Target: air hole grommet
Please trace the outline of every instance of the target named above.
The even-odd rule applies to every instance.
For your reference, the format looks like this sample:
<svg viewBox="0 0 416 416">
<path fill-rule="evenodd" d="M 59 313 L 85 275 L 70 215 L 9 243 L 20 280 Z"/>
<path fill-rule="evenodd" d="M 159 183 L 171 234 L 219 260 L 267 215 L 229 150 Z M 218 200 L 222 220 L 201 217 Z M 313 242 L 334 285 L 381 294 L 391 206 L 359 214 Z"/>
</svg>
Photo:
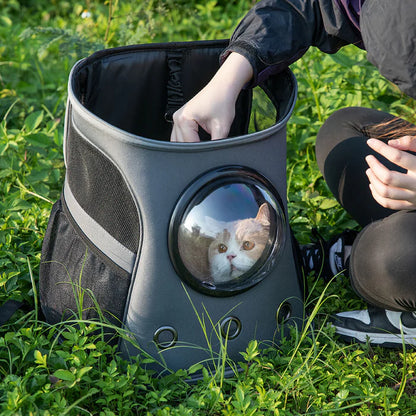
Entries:
<svg viewBox="0 0 416 416">
<path fill-rule="evenodd" d="M 173 347 L 176 343 L 178 339 L 178 334 L 175 328 L 168 326 L 161 326 L 156 330 L 154 334 L 153 339 L 155 343 L 159 349 L 165 349 Z"/>
<path fill-rule="evenodd" d="M 228 340 L 234 339 L 240 334 L 241 330 L 242 327 L 241 322 L 238 318 L 231 316 L 226 318 L 222 321 L 220 326 L 221 330 L 221 334 L 224 339 L 230 339 Z"/>
</svg>

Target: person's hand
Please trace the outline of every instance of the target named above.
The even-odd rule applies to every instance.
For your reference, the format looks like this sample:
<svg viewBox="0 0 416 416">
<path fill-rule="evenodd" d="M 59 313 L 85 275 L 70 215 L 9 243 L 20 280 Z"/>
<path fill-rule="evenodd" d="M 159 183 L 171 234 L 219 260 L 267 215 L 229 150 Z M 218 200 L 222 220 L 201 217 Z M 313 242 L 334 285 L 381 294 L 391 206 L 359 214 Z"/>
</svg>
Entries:
<svg viewBox="0 0 416 416">
<path fill-rule="evenodd" d="M 405 174 L 387 168 L 372 155 L 367 155 L 366 160 L 369 168 L 366 172 L 370 182 L 370 189 L 375 200 L 384 207 L 394 210 L 399 210 L 412 209 L 416 208 L 416 156 L 408 152 L 416 152 L 416 136 L 405 136 L 398 139 L 389 140 L 388 144 L 376 139 L 369 139 L 367 143 L 369 147 L 395 164 L 407 170 Z"/>
<path fill-rule="evenodd" d="M 173 142 L 196 142 L 200 141 L 198 130 L 199 126 L 211 135 L 211 139 L 215 140 L 227 137 L 235 114 L 235 99 L 233 94 L 230 89 L 216 87 L 215 83 L 210 83 L 202 90 L 182 107 L 173 114 L 173 126 L 170 140 Z"/>
<path fill-rule="evenodd" d="M 235 114 L 235 103 L 241 90 L 246 83 L 251 79 L 253 72 L 251 65 L 247 59 L 236 53 L 231 53 L 215 75 L 207 85 L 199 93 L 173 114 L 173 126 L 170 140 L 173 142 L 196 142 L 200 141 L 198 130 L 199 126 L 211 135 L 211 139 L 215 140 L 227 137 Z"/>
</svg>

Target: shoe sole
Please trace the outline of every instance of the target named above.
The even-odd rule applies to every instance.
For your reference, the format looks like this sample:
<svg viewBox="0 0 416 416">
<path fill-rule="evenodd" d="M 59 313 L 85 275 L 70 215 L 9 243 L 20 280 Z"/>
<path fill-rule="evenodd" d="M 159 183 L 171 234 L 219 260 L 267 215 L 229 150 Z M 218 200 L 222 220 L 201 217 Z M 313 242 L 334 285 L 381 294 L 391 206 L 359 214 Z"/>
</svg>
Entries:
<svg viewBox="0 0 416 416">
<path fill-rule="evenodd" d="M 340 328 L 335 326 L 336 332 L 342 339 L 348 342 L 355 342 L 366 343 L 368 339 L 370 344 L 384 347 L 389 348 L 399 348 L 403 346 L 403 342 L 407 346 L 416 347 L 416 335 L 411 335 L 405 334 L 401 335 L 388 333 L 362 333 L 344 328 Z"/>
</svg>

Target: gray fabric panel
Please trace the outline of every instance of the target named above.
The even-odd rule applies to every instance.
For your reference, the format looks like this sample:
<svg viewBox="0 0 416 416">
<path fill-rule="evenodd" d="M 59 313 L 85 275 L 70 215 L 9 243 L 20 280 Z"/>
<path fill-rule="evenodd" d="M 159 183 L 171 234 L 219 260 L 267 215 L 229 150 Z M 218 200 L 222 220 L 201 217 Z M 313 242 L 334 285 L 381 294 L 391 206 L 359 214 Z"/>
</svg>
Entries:
<svg viewBox="0 0 416 416">
<path fill-rule="evenodd" d="M 136 255 L 128 249 L 113 237 L 103 228 L 86 213 L 76 200 L 69 187 L 67 181 L 65 181 L 64 188 L 64 199 L 69 210 L 74 219 L 91 242 L 109 258 L 120 267 L 130 273 L 133 271 Z"/>
</svg>

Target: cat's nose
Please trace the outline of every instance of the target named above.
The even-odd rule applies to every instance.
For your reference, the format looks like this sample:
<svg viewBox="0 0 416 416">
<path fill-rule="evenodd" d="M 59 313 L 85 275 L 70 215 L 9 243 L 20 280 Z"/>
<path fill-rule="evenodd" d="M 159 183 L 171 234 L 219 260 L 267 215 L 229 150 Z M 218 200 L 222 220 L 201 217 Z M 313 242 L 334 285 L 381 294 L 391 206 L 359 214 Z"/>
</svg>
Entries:
<svg viewBox="0 0 416 416">
<path fill-rule="evenodd" d="M 235 258 L 237 256 L 234 254 L 229 254 L 228 256 L 227 254 L 227 259 L 231 261 L 231 260 Z"/>
</svg>

